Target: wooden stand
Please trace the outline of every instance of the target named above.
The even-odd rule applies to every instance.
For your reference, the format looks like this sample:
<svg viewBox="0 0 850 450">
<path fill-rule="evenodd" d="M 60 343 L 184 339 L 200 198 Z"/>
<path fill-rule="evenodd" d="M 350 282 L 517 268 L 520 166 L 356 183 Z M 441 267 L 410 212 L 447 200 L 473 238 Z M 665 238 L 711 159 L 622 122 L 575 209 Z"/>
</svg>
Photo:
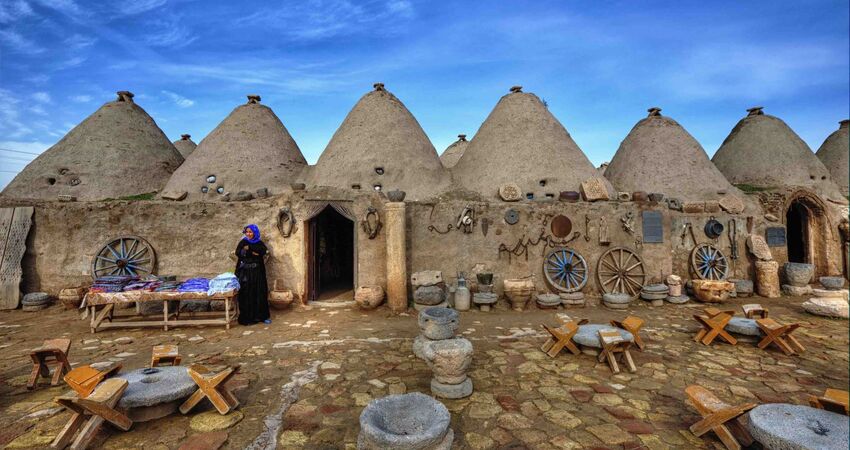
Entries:
<svg viewBox="0 0 850 450">
<path fill-rule="evenodd" d="M 35 389 L 39 376 L 47 378 L 51 377 L 49 365 L 55 366 L 51 381 L 51 386 L 57 386 L 63 375 L 70 371 L 71 367 L 67 359 L 71 343 L 70 339 L 54 339 L 45 341 L 41 347 L 32 351 L 30 355 L 33 363 L 33 367 L 26 388 L 30 390 Z"/>
<path fill-rule="evenodd" d="M 550 337 L 541 347 L 541 351 L 545 352 L 549 357 L 554 358 L 559 354 L 562 349 L 566 347 L 573 355 L 578 355 L 580 351 L 571 340 L 574 335 L 578 332 L 578 326 L 587 323 L 586 318 L 577 322 L 573 321 L 566 322 L 561 326 L 556 329 L 542 323 L 541 327 L 549 333 Z"/>
<path fill-rule="evenodd" d="M 759 304 L 746 304 L 742 305 L 742 309 L 745 315 L 748 319 L 753 319 L 755 316 L 759 316 L 761 318 L 768 318 L 768 309 L 764 308 Z"/>
<path fill-rule="evenodd" d="M 94 391 L 99 383 L 105 379 L 117 373 L 120 369 L 122 365 L 118 364 L 113 366 L 104 372 L 93 368 L 89 365 L 80 366 L 72 370 L 64 377 L 64 381 L 75 391 L 80 398 L 86 398 Z"/>
<path fill-rule="evenodd" d="M 629 316 L 622 321 L 611 320 L 610 322 L 612 326 L 623 329 L 629 332 L 633 335 L 634 343 L 640 351 L 643 351 L 645 345 L 638 333 L 644 324 L 643 320 L 635 316 Z"/>
<path fill-rule="evenodd" d="M 629 371 L 633 373 L 637 371 L 629 350 L 633 342 L 623 339 L 619 331 L 615 330 L 601 330 L 598 332 L 602 350 L 597 358 L 600 363 L 606 359 L 614 374 L 621 372 L 617 360 L 617 354 L 620 353 L 622 358 L 626 364 Z"/>
<path fill-rule="evenodd" d="M 238 406 L 239 402 L 231 392 L 225 387 L 225 383 L 237 372 L 239 366 L 231 367 L 215 374 L 205 367 L 197 364 L 189 367 L 187 371 L 198 386 L 198 390 L 194 393 L 181 405 L 179 409 L 182 414 L 186 414 L 202 400 L 207 397 L 220 414 L 225 415 L 233 409 Z"/>
<path fill-rule="evenodd" d="M 732 432 L 736 433 L 745 447 L 752 444 L 753 440 L 749 433 L 735 420 L 756 406 L 755 402 L 736 406 L 732 406 L 722 401 L 709 391 L 699 385 L 690 385 L 685 390 L 686 394 L 703 419 L 690 426 L 690 430 L 695 436 L 699 437 L 710 431 L 714 431 L 723 444 L 730 450 L 741 450 L 741 445 Z"/>
<path fill-rule="evenodd" d="M 783 351 L 787 355 L 795 355 L 797 351 L 802 352 L 806 349 L 790 334 L 800 326 L 798 323 L 786 325 L 782 325 L 770 318 L 756 319 L 756 325 L 767 335 L 758 344 L 759 349 L 763 349 L 773 343 Z"/>
<path fill-rule="evenodd" d="M 183 313 L 189 314 L 191 318 L 183 319 L 180 312 L 169 312 L 169 302 L 177 300 L 166 296 L 162 299 L 157 299 L 157 293 L 146 293 L 146 297 L 155 297 L 144 301 L 163 301 L 163 315 L 162 320 L 152 320 L 133 314 L 129 315 L 115 314 L 115 303 L 107 303 L 98 313 L 95 308 L 102 305 L 87 305 L 91 319 L 90 324 L 90 329 L 93 334 L 102 329 L 119 328 L 154 327 L 161 327 L 167 332 L 169 327 L 207 325 L 224 325 L 228 330 L 231 324 L 238 316 L 238 302 L 235 301 L 237 293 L 224 296 L 208 296 L 204 293 L 199 293 L 195 296 L 185 293 L 181 294 L 180 300 L 198 300 L 225 301 L 224 318 L 221 317 L 222 312 L 201 312 Z M 205 319 L 202 317 L 219 317 Z"/>
<path fill-rule="evenodd" d="M 850 403 L 850 393 L 847 391 L 829 388 L 828 387 L 822 397 L 810 396 L 809 401 L 810 405 L 815 408 L 822 409 L 832 412 L 845 415 L 850 415 L 850 409 L 848 406 Z"/>
<path fill-rule="evenodd" d="M 719 336 L 731 345 L 737 345 L 737 340 L 724 330 L 725 327 L 734 315 L 734 310 L 722 311 L 715 308 L 705 308 L 705 315 L 693 315 L 694 319 L 698 321 L 703 327 L 694 338 L 695 341 L 700 342 L 704 345 L 710 345 L 713 340 Z"/>
<path fill-rule="evenodd" d="M 51 444 L 51 448 L 62 449 L 66 447 L 76 433 L 78 435 L 71 445 L 72 450 L 81 450 L 86 448 L 97 433 L 104 421 L 108 421 L 123 431 L 129 430 L 133 423 L 126 415 L 115 408 L 128 385 L 128 381 L 118 378 L 111 378 L 100 384 L 91 395 L 85 398 L 81 398 L 75 395 L 57 397 L 55 401 L 73 413 L 71 418 Z"/>
<path fill-rule="evenodd" d="M 182 359 L 179 354 L 177 345 L 157 345 L 153 347 L 150 367 L 154 367 L 167 365 L 172 366 L 179 366 Z"/>
</svg>

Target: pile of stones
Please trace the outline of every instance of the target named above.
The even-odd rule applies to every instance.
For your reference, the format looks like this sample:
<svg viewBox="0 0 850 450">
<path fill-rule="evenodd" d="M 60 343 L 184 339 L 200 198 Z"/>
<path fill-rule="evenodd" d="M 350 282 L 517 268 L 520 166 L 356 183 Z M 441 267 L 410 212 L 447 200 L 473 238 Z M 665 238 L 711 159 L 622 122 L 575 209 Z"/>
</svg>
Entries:
<svg viewBox="0 0 850 450">
<path fill-rule="evenodd" d="M 454 436 L 453 430 L 449 427 L 451 416 L 446 407 L 438 401 L 421 393 L 407 393 L 409 394 L 392 395 L 371 401 L 362 411 L 359 421 L 361 427 L 357 443 L 357 450 L 379 450 L 388 449 L 411 450 L 450 450 Z"/>
<path fill-rule="evenodd" d="M 617 310 L 627 309 L 632 299 L 630 295 L 625 293 L 606 293 L 602 295 L 603 305 L 611 309 L 619 309 Z"/>
<path fill-rule="evenodd" d="M 669 288 L 666 284 L 660 283 L 644 285 L 641 290 L 640 296 L 643 300 L 650 301 L 653 306 L 663 306 L 664 301 L 668 296 L 669 292 Z"/>
<path fill-rule="evenodd" d="M 674 304 L 681 304 L 689 302 L 689 297 L 683 294 L 683 285 L 681 276 L 671 274 L 665 280 L 668 287 L 668 293 L 665 299 L 668 302 Z"/>
<path fill-rule="evenodd" d="M 472 394 L 473 388 L 472 380 L 467 376 L 466 372 L 471 364 L 473 349 L 471 342 L 466 339 L 456 337 L 456 332 L 459 325 L 459 319 L 458 312 L 452 309 L 441 307 L 430 307 L 420 311 L 418 320 L 420 335 L 415 338 L 413 345 L 413 351 L 416 356 L 426 361 L 433 373 L 431 384 L 432 394 L 444 398 L 454 399 L 465 398 Z"/>
<path fill-rule="evenodd" d="M 413 288 L 414 309 L 418 310 L 433 306 L 439 306 L 444 307 L 448 305 L 447 298 L 447 289 L 441 271 L 432 270 L 428 271 L 421 271 L 413 273 L 411 277 L 411 284 Z"/>
<path fill-rule="evenodd" d="M 566 307 L 584 307 L 586 303 L 585 296 L 582 292 L 571 292 L 567 293 L 566 292 L 558 294 L 560 298 L 562 304 Z"/>
<path fill-rule="evenodd" d="M 785 276 L 787 283 L 782 285 L 782 291 L 785 295 L 794 296 L 800 296 L 809 295 L 813 292 L 809 284 L 814 273 L 814 266 L 811 264 L 787 262 L 784 266 Z"/>
<path fill-rule="evenodd" d="M 772 257 L 772 253 L 767 243 L 763 237 L 757 234 L 750 234 L 746 240 L 746 244 L 749 251 L 756 259 L 755 265 L 756 267 L 755 273 L 756 289 L 760 296 L 770 298 L 775 298 L 780 296 L 780 287 L 778 273 L 778 263 Z"/>
<path fill-rule="evenodd" d="M 50 306 L 51 302 L 51 298 L 47 293 L 41 292 L 25 294 L 21 302 L 23 311 L 36 311 L 44 309 Z"/>
<path fill-rule="evenodd" d="M 815 315 L 830 317 L 835 317 L 847 319 L 850 315 L 850 307 L 848 304 L 848 289 L 843 289 L 844 279 L 840 277 L 822 277 L 818 280 L 825 289 L 813 289 L 811 294 L 815 295 L 801 305 L 808 312 Z"/>
<path fill-rule="evenodd" d="M 547 293 L 543 294 L 538 294 L 536 297 L 536 301 L 539 308 L 544 309 L 557 309 L 561 304 L 561 297 L 556 294 Z"/>
</svg>

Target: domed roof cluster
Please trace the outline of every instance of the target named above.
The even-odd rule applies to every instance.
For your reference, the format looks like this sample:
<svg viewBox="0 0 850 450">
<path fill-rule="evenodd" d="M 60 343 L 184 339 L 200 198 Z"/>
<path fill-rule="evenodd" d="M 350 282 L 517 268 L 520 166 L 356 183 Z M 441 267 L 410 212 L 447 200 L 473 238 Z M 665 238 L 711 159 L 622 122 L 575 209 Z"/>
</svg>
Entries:
<svg viewBox="0 0 850 450">
<path fill-rule="evenodd" d="M 660 108 L 650 108 L 649 115 L 634 126 L 604 170 L 595 168 L 559 121 L 536 95 L 523 92 L 518 85 L 501 98 L 470 142 L 464 134 L 440 156 L 413 115 L 381 82 L 355 104 L 313 167 L 309 166 L 288 130 L 270 108 L 261 104 L 259 95 L 248 95 L 248 103 L 238 106 L 196 146 L 188 134 L 172 144 L 143 109 L 134 103 L 132 93 L 120 91 L 118 100 L 107 103 L 32 162 L 3 191 L 4 197 L 54 200 L 59 195 L 70 195 L 81 200 L 102 200 L 158 191 L 173 193 L 186 192 L 190 201 L 214 200 L 226 194 L 265 188 L 276 195 L 295 182 L 350 190 L 405 191 L 409 199 L 421 201 L 450 191 L 495 200 L 500 187 L 509 183 L 517 184 L 527 198 L 556 197 L 563 191 L 579 191 L 581 183 L 592 178 L 600 178 L 612 196 L 616 190 L 656 192 L 686 200 L 712 200 L 728 193 L 740 193 L 733 184 L 766 187 L 803 186 L 836 200 L 848 194 L 848 120 L 825 141 L 816 155 L 785 123 L 755 107 L 736 126 L 710 161 L 701 145 L 676 121 L 662 115 Z"/>
</svg>

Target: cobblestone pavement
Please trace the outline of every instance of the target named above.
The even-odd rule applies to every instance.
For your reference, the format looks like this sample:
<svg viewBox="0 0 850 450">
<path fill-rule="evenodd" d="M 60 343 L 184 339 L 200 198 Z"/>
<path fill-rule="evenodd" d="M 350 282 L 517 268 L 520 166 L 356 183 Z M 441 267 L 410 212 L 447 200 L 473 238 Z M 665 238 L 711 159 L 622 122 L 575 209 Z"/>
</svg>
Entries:
<svg viewBox="0 0 850 450">
<path fill-rule="evenodd" d="M 517 449 L 593 448 L 608 449 L 723 448 L 712 434 L 696 439 L 687 429 L 699 417 L 684 399 L 684 387 L 697 382 L 730 403 L 775 402 L 806 404 L 806 395 L 822 393 L 826 387 L 848 389 L 848 322 L 815 317 L 802 312 L 801 298 L 763 299 L 755 298 L 730 301 L 726 305 L 740 310 L 739 304 L 761 302 L 778 322 L 801 322 L 797 335 L 808 351 L 799 356 L 785 356 L 774 348 L 760 350 L 750 341 L 733 346 L 718 342 L 709 347 L 691 341 L 699 325 L 691 318 L 703 305 L 693 304 L 652 308 L 639 303 L 627 311 L 610 311 L 600 307 L 514 312 L 501 307 L 489 313 L 462 312 L 459 332 L 472 341 L 475 349 L 470 375 L 476 388 L 469 399 L 443 401 L 451 412 L 456 449 L 512 448 Z M 46 447 L 70 416 L 51 401 L 67 389 L 43 384 L 33 392 L 24 388 L 31 364 L 27 353 L 45 338 L 64 336 L 73 339 L 70 360 L 75 364 L 114 360 L 128 369 L 142 368 L 149 361 L 151 345 L 177 342 L 185 364 L 242 364 L 240 372 L 231 382 L 242 405 L 236 412 L 222 418 L 206 402 L 186 416 L 176 415 L 135 425 L 126 433 L 105 426 L 92 447 L 110 449 L 355 448 L 360 410 L 372 399 L 390 394 L 415 391 L 429 393 L 430 369 L 411 352 L 412 339 L 418 334 L 415 311 L 395 317 L 384 308 L 365 313 L 348 306 L 275 311 L 272 326 L 180 328 L 166 332 L 156 328 L 103 331 L 93 335 L 75 313 L 55 306 L 43 312 L 0 312 L 0 445 L 9 448 Z M 642 352 L 632 352 L 639 371 L 615 375 L 592 356 L 563 353 L 552 360 L 538 349 L 545 339 L 538 324 L 557 324 L 561 317 L 588 318 L 593 324 L 623 318 L 631 313 L 647 320 L 642 333 L 648 347 Z"/>
</svg>

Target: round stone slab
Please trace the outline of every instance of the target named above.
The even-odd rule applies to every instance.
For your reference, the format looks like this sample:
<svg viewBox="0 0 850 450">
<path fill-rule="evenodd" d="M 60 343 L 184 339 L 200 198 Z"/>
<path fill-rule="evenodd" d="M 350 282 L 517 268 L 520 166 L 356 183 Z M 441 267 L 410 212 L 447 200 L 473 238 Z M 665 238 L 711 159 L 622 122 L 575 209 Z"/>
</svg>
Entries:
<svg viewBox="0 0 850 450">
<path fill-rule="evenodd" d="M 761 336 L 762 332 L 761 331 L 756 323 L 755 319 L 750 319 L 738 317 L 733 317 L 724 328 L 729 332 L 742 335 L 753 336 Z"/>
<path fill-rule="evenodd" d="M 673 304 L 683 304 L 688 302 L 690 298 L 686 295 L 682 295 L 680 296 L 669 296 L 665 298 L 666 301 Z"/>
<path fill-rule="evenodd" d="M 748 427 L 753 437 L 766 448 L 788 450 L 804 450 L 813 449 L 832 450 L 847 449 L 847 444 L 850 439 L 850 423 L 846 416 L 806 406 L 786 404 L 764 404 L 750 410 Z"/>
<path fill-rule="evenodd" d="M 601 348 L 598 332 L 601 330 L 615 330 L 620 332 L 621 337 L 629 341 L 633 341 L 633 337 L 631 333 L 625 330 L 615 328 L 609 325 L 599 324 L 580 325 L 578 331 L 572 338 L 575 343 L 588 347 Z"/>
<path fill-rule="evenodd" d="M 127 373 L 122 373 L 115 377 L 128 380 L 128 386 L 119 402 L 119 407 L 126 408 L 146 407 L 173 401 L 187 397 L 193 393 L 198 387 L 189 375 L 186 367 L 178 366 L 164 367 L 146 368 Z"/>
</svg>

